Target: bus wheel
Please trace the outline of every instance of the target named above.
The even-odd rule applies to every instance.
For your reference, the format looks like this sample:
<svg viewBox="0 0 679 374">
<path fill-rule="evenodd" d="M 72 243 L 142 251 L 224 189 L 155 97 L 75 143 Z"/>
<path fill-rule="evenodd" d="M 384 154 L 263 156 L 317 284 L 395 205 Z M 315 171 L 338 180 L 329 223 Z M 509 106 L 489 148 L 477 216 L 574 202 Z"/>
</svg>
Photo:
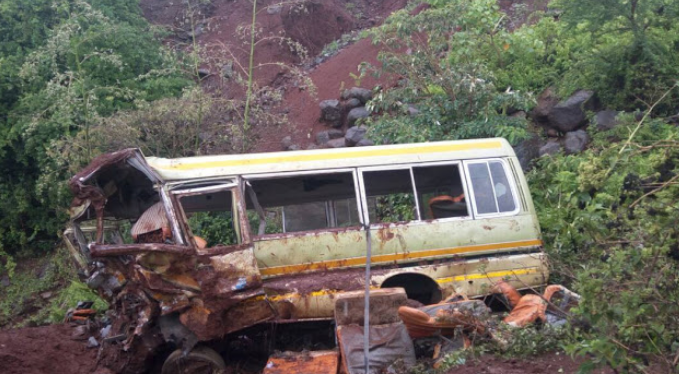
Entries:
<svg viewBox="0 0 679 374">
<path fill-rule="evenodd" d="M 207 347 L 196 347 L 185 356 L 181 350 L 176 350 L 166 359 L 162 367 L 162 374 L 214 374 L 223 373 L 226 369 L 226 364 L 220 355 L 213 350 Z"/>
</svg>

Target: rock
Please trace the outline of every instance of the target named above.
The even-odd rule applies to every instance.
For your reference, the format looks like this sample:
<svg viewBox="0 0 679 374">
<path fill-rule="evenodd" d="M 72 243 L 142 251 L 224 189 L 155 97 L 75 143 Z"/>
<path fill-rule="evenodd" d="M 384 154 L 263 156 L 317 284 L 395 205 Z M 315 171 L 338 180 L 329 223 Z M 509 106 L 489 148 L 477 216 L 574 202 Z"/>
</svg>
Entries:
<svg viewBox="0 0 679 374">
<path fill-rule="evenodd" d="M 576 130 L 585 124 L 587 120 L 585 110 L 592 104 L 587 104 L 593 101 L 594 92 L 587 90 L 579 90 L 566 100 L 558 103 L 549 111 L 548 118 L 548 127 L 554 128 L 564 133 Z"/>
<path fill-rule="evenodd" d="M 87 344 L 87 348 L 94 348 L 99 346 L 99 344 L 97 340 L 93 337 L 90 337 L 88 340 Z"/>
<path fill-rule="evenodd" d="M 111 325 L 108 325 L 100 329 L 100 337 L 103 339 L 107 338 L 109 336 L 111 329 Z"/>
<path fill-rule="evenodd" d="M 194 30 L 188 33 L 189 38 L 196 38 L 201 35 L 203 34 L 203 26 L 201 23 L 194 28 Z"/>
<path fill-rule="evenodd" d="M 201 79 L 206 77 L 210 75 L 210 70 L 206 68 L 201 68 L 197 71 L 199 78 L 201 78 Z"/>
<path fill-rule="evenodd" d="M 291 145 L 285 150 L 290 151 L 297 151 L 301 149 L 301 147 L 300 146 L 296 144 L 293 144 Z"/>
<path fill-rule="evenodd" d="M 532 137 L 523 141 L 518 145 L 514 148 L 517 157 L 523 170 L 526 171 L 530 169 L 532 160 L 537 159 L 540 155 L 540 150 L 545 143 L 540 136 L 534 135 Z"/>
<path fill-rule="evenodd" d="M 320 148 L 318 146 L 318 145 L 311 143 L 313 144 L 309 144 L 306 148 L 308 150 L 312 150 Z"/>
<path fill-rule="evenodd" d="M 358 107 L 351 110 L 347 115 L 347 123 L 349 127 L 354 126 L 357 120 L 362 118 L 366 118 L 369 117 L 370 113 L 366 108 L 362 106 L 363 107 Z"/>
<path fill-rule="evenodd" d="M 12 284 L 11 283 L 10 279 L 8 275 L 5 275 L 0 278 L 0 286 L 4 287 L 8 287 Z"/>
<path fill-rule="evenodd" d="M 321 121 L 325 122 L 329 124 L 334 127 L 341 127 L 341 119 L 342 115 L 339 100 L 324 100 L 319 104 L 321 111 Z"/>
<path fill-rule="evenodd" d="M 559 136 L 559 134 L 557 130 L 552 128 L 545 128 L 545 134 L 546 136 L 554 138 Z"/>
<path fill-rule="evenodd" d="M 358 87 L 354 87 L 343 91 L 341 97 L 344 100 L 348 100 L 352 98 L 355 98 L 361 101 L 362 104 L 364 104 L 372 98 L 372 91 L 368 89 Z"/>
<path fill-rule="evenodd" d="M 44 299 L 50 299 L 53 295 L 53 293 L 49 291 L 47 291 L 40 294 L 40 297 Z"/>
<path fill-rule="evenodd" d="M 373 146 L 374 144 L 374 142 L 368 139 L 364 138 L 363 138 L 355 145 L 356 147 L 369 146 Z"/>
<path fill-rule="evenodd" d="M 326 143 L 330 140 L 341 138 L 345 135 L 344 134 L 341 130 L 336 129 L 332 129 L 330 130 L 324 131 L 317 133 L 316 138 L 316 140 L 317 144 L 321 145 Z"/>
<path fill-rule="evenodd" d="M 552 155 L 556 154 L 561 151 L 561 145 L 558 140 L 554 139 L 549 139 L 548 142 L 539 149 L 539 156 L 541 157 L 547 155 Z"/>
<path fill-rule="evenodd" d="M 540 94 L 537 99 L 537 104 L 531 113 L 531 115 L 537 123 L 543 124 L 548 121 L 548 116 L 553 107 L 559 102 L 559 98 L 555 93 L 553 88 L 549 87 Z"/>
<path fill-rule="evenodd" d="M 73 328 L 73 331 L 71 335 L 71 339 L 74 340 L 83 340 L 87 339 L 89 334 L 89 330 L 87 326 L 85 325 L 80 325 Z"/>
<path fill-rule="evenodd" d="M 420 109 L 419 111 L 415 106 L 409 104 L 408 107 L 408 114 L 412 116 L 414 116 L 420 113 Z"/>
<path fill-rule="evenodd" d="M 287 149 L 292 145 L 293 145 L 291 136 L 285 136 L 281 141 L 281 145 L 283 149 Z"/>
<path fill-rule="evenodd" d="M 339 138 L 337 139 L 332 139 L 325 143 L 325 146 L 328 148 L 339 148 L 346 147 L 346 145 L 345 138 Z"/>
<path fill-rule="evenodd" d="M 527 116 L 527 115 L 525 111 L 517 111 L 509 115 L 509 117 L 514 118 L 523 119 L 525 120 Z"/>
<path fill-rule="evenodd" d="M 281 13 L 282 9 L 282 5 L 280 4 L 275 4 L 267 7 L 267 14 L 272 15 Z"/>
<path fill-rule="evenodd" d="M 595 118 L 595 123 L 598 131 L 605 131 L 610 130 L 619 124 L 617 120 L 618 111 L 612 110 L 603 110 L 605 111 L 600 111 L 596 113 Z"/>
<path fill-rule="evenodd" d="M 346 111 L 349 111 L 354 108 L 361 106 L 361 102 L 359 99 L 355 98 L 351 98 L 345 102 L 344 107 Z"/>
<path fill-rule="evenodd" d="M 227 79 L 231 79 L 232 78 L 234 73 L 233 68 L 233 62 L 231 61 L 229 61 L 223 65 L 222 68 L 222 76 Z"/>
<path fill-rule="evenodd" d="M 347 146 L 354 146 L 360 142 L 364 137 L 368 129 L 364 126 L 356 126 L 348 129 L 346 134 L 344 138 L 345 138 Z"/>
<path fill-rule="evenodd" d="M 564 149 L 566 154 L 574 154 L 579 153 L 585 150 L 586 146 L 590 139 L 586 131 L 584 130 L 578 130 L 576 131 L 570 132 L 565 135 L 563 143 Z"/>
</svg>

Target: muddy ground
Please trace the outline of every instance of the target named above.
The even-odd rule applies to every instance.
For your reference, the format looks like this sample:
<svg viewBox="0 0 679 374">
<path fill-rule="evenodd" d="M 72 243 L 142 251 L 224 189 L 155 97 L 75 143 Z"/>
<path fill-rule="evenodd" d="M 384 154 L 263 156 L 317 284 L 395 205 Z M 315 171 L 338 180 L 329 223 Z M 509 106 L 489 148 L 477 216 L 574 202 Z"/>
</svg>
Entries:
<svg viewBox="0 0 679 374">
<path fill-rule="evenodd" d="M 77 340 L 73 338 L 74 328 L 66 324 L 0 331 L 0 373 L 7 374 L 114 374 L 100 363 L 98 359 L 99 348 L 88 348 L 86 340 Z M 583 360 L 579 359 L 574 360 L 561 351 L 533 357 L 520 359 L 513 359 L 491 356 L 482 356 L 475 360 L 468 360 L 465 365 L 458 366 L 448 371 L 448 374 L 523 374 L 556 373 L 575 374 Z M 256 355 L 249 357 L 242 352 L 234 352 L 232 361 L 227 360 L 230 374 L 252 374 L 261 372 L 265 364 L 263 357 Z M 598 370 L 593 373 L 611 373 L 605 370 Z M 157 366 L 149 372 L 158 370 Z"/>
</svg>

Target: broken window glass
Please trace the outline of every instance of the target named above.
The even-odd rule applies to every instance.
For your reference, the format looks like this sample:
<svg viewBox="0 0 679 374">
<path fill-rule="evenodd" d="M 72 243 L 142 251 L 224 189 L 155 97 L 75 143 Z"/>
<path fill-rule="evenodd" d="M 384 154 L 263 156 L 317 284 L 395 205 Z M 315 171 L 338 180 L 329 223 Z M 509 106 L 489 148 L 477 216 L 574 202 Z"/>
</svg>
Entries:
<svg viewBox="0 0 679 374">
<path fill-rule="evenodd" d="M 468 164 L 468 168 L 474 192 L 474 199 L 476 206 L 476 210 L 478 214 L 488 214 L 510 212 L 515 210 L 516 205 L 512 191 L 506 173 L 501 161 L 490 161 L 488 162 L 476 162 Z"/>
<path fill-rule="evenodd" d="M 233 199 L 233 193 L 229 190 L 219 191 L 188 195 L 180 197 L 180 203 L 185 214 L 190 231 L 198 247 L 212 247 L 218 245 L 234 245 L 240 242 L 236 224 L 233 217 L 237 217 L 234 210 Z"/>
<path fill-rule="evenodd" d="M 358 227 L 360 223 L 356 200 L 353 172 L 340 172 L 249 180 L 246 184 L 246 189 L 252 189 L 254 196 L 250 192 L 246 193 L 246 199 L 253 235 L 259 235 L 277 233 L 290 233 L 324 229 L 338 227 Z M 265 230 L 260 229 L 260 223 L 263 216 L 266 221 Z M 253 199 L 260 205 L 262 212 L 257 212 L 257 205 Z"/>
<path fill-rule="evenodd" d="M 393 170 L 367 171 L 363 172 L 363 176 L 367 199 L 370 221 L 372 223 L 381 223 L 404 222 L 418 219 L 410 172 L 410 168 Z"/>
<path fill-rule="evenodd" d="M 455 217 L 466 217 L 470 215 L 468 209 L 463 187 L 461 174 L 458 165 L 443 165 L 439 166 L 414 167 L 413 172 L 417 191 L 420 203 L 420 215 L 425 219 L 435 219 Z"/>
</svg>

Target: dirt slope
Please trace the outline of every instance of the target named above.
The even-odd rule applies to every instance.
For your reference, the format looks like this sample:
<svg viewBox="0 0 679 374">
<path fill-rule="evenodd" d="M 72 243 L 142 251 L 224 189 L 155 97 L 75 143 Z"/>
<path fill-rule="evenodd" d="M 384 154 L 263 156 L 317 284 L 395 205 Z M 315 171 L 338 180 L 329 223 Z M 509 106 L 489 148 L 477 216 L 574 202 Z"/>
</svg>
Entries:
<svg viewBox="0 0 679 374">
<path fill-rule="evenodd" d="M 97 349 L 87 349 L 85 341 L 77 341 L 70 338 L 74 330 L 69 326 L 61 324 L 39 327 L 4 330 L 0 331 L 0 373 L 7 374 L 88 374 L 92 373 L 101 374 L 109 374 L 109 370 L 103 369 L 97 370 Z"/>
</svg>

